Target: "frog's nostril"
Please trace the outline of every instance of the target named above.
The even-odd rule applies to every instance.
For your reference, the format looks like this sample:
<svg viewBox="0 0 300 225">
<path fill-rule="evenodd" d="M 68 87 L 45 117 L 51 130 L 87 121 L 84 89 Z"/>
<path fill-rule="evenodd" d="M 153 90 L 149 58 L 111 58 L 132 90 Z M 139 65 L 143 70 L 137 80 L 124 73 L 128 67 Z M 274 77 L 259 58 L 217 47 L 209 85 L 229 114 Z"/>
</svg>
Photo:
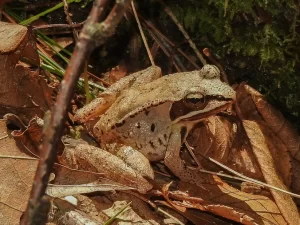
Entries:
<svg viewBox="0 0 300 225">
<path fill-rule="evenodd" d="M 155 130 L 155 124 L 152 123 L 151 126 L 151 132 L 154 132 Z"/>
</svg>

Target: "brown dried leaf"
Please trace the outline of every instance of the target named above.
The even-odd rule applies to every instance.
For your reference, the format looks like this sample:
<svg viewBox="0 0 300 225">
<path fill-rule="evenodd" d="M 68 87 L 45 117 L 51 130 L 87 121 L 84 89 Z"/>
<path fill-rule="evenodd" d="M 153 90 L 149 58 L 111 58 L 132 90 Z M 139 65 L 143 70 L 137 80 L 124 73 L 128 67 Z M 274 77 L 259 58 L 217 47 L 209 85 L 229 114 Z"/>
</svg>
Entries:
<svg viewBox="0 0 300 225">
<path fill-rule="evenodd" d="M 205 120 L 204 124 L 198 124 L 190 133 L 187 139 L 189 145 L 195 148 L 195 154 L 201 165 L 206 169 L 215 171 L 219 171 L 219 167 L 202 157 L 202 155 L 212 158 L 239 172 L 256 179 L 262 179 L 262 175 L 255 158 L 252 152 L 251 147 L 247 141 L 247 138 L 238 121 L 231 120 L 227 118 L 218 116 L 213 116 Z"/>
<path fill-rule="evenodd" d="M 111 69 L 111 71 L 106 73 L 106 76 L 108 76 L 109 83 L 113 84 L 114 83 L 116 82 L 127 75 L 127 67 L 126 69 L 125 65 L 120 65 L 118 66 L 117 66 Z"/>
<path fill-rule="evenodd" d="M 274 186 L 278 187 L 284 190 L 289 190 L 284 184 L 280 178 L 279 178 L 274 159 L 271 154 L 268 147 L 267 141 L 262 131 L 256 122 L 244 120 L 243 124 L 251 143 L 253 151 L 256 157 L 259 164 L 264 177 L 267 183 Z M 300 224 L 300 219 L 297 208 L 291 196 L 271 189 L 271 192 L 277 205 L 285 219 L 289 224 Z"/>
<path fill-rule="evenodd" d="M 0 154 L 3 156 L 13 156 L 10 158 L 0 158 L 0 181 L 0 209 L 1 215 L 0 220 L 0 224 L 19 224 L 19 220 L 21 215 L 25 209 L 30 192 L 34 176 L 38 161 L 37 160 L 21 159 L 14 159 L 13 157 L 29 157 L 20 151 L 15 140 L 12 137 L 5 137 L 8 134 L 6 127 L 6 124 L 4 120 L 0 120 Z"/>
<path fill-rule="evenodd" d="M 250 93 L 255 104 L 257 109 L 263 118 L 266 123 L 276 135 L 284 144 L 287 148 L 287 150 L 291 153 L 293 157 L 300 161 L 300 138 L 296 131 L 294 130 L 292 126 L 283 116 L 280 112 L 275 109 L 269 104 L 267 103 L 261 94 L 249 86 L 246 85 L 246 90 Z"/>
<path fill-rule="evenodd" d="M 232 187 L 225 183 L 219 178 L 217 176 L 213 176 L 217 184 L 217 185 L 202 184 L 205 189 L 201 189 L 189 185 L 188 187 L 182 186 L 181 191 L 184 191 L 182 196 L 175 196 L 179 194 L 177 191 L 176 195 L 172 193 L 170 197 L 177 199 L 183 200 L 186 206 L 187 207 L 201 209 L 205 208 L 206 211 L 243 224 L 274 224 L 278 225 L 287 224 L 275 203 L 267 197 L 259 195 L 254 195 L 242 192 Z M 186 191 L 188 191 L 190 197 L 186 197 Z M 185 185 L 182 181 L 181 185 Z"/>
<path fill-rule="evenodd" d="M 28 122 L 33 116 L 37 115 L 41 117 L 43 116 L 44 111 L 46 111 L 52 103 L 52 92 L 44 80 L 39 75 L 39 57 L 36 48 L 34 36 L 31 31 L 28 31 L 26 27 L 19 25 L 15 25 L 7 23 L 1 22 L 0 26 L 3 31 L 1 33 L 1 40 L 13 40 L 9 41 L 1 42 L 0 49 L 1 54 L 0 57 L 0 79 L 0 114 L 13 113 L 19 115 L 23 121 Z M 21 58 L 25 59 L 35 66 L 37 68 L 30 70 L 17 63 Z M 13 34 L 16 38 L 10 37 Z"/>
<path fill-rule="evenodd" d="M 283 117 L 280 113 L 273 108 L 264 100 L 262 95 L 258 92 L 252 88 L 247 85 L 241 84 L 238 89 L 237 99 L 241 114 L 244 120 L 248 120 L 255 121 L 259 125 L 260 129 L 264 136 L 269 150 L 271 154 L 276 168 L 277 174 L 283 181 L 285 185 L 290 186 L 291 182 L 291 160 L 290 153 L 295 152 L 295 148 L 297 141 L 295 138 L 295 133 L 290 125 Z M 247 105 L 248 107 L 246 110 L 243 106 Z M 290 137 L 284 136 L 284 134 L 290 135 Z"/>
<path fill-rule="evenodd" d="M 52 39 L 63 48 L 65 48 L 74 43 L 74 39 L 71 37 L 57 37 Z M 50 57 L 51 57 L 57 53 L 55 52 L 60 52 L 61 50 L 62 49 L 56 46 L 51 46 L 53 47 L 55 51 L 52 50 L 47 44 L 42 41 L 44 40 L 39 39 L 38 41 L 42 43 L 44 45 L 44 49 Z"/>
</svg>

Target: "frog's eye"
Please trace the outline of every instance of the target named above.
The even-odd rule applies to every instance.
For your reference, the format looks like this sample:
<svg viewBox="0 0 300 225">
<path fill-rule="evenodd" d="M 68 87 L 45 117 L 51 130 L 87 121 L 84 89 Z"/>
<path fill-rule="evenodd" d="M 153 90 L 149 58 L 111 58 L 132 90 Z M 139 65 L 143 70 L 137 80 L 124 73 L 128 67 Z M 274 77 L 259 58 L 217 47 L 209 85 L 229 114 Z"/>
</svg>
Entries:
<svg viewBox="0 0 300 225">
<path fill-rule="evenodd" d="M 204 109 L 208 102 L 206 100 L 205 96 L 203 94 L 199 93 L 191 93 L 186 96 L 185 96 L 184 100 L 184 104 L 188 107 L 192 109 Z"/>
</svg>

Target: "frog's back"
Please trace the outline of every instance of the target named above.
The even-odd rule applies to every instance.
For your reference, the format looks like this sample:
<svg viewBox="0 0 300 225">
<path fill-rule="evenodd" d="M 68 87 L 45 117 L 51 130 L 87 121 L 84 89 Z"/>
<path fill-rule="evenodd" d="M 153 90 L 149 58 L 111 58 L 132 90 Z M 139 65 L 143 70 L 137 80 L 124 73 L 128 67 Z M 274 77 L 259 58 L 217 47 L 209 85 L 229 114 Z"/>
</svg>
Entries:
<svg viewBox="0 0 300 225">
<path fill-rule="evenodd" d="M 185 95 L 187 83 L 191 82 L 191 79 L 187 79 L 192 72 L 187 72 L 187 73 L 179 73 L 166 76 L 160 78 L 150 83 L 145 84 L 138 87 L 133 88 L 123 91 L 116 101 L 112 105 L 101 117 L 99 123 L 102 129 L 107 131 L 112 127 L 117 124 L 121 124 L 127 118 L 131 116 L 132 117 L 138 113 L 144 111 L 146 111 L 153 106 L 155 106 L 163 103 L 169 101 L 171 102 L 180 100 Z M 197 80 L 193 79 L 195 83 L 200 81 L 199 79 Z M 184 76 L 186 74 L 189 76 Z"/>
</svg>

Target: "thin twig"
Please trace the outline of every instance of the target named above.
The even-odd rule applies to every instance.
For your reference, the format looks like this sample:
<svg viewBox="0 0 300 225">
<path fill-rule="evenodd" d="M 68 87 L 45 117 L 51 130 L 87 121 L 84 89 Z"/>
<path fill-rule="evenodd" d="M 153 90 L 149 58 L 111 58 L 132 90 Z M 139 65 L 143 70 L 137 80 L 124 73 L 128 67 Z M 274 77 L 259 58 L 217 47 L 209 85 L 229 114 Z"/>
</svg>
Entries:
<svg viewBox="0 0 300 225">
<path fill-rule="evenodd" d="M 78 79 L 83 69 L 86 58 L 87 59 L 97 43 L 103 44 L 107 38 L 111 36 L 115 30 L 116 27 L 121 20 L 123 16 L 125 9 L 129 4 L 130 0 L 117 1 L 117 2 L 100 28 L 102 28 L 95 37 L 102 38 L 101 40 L 93 40 L 95 33 L 91 33 L 91 26 L 97 25 L 98 20 L 109 0 L 97 0 L 94 4 L 88 19 L 80 35 L 64 77 L 63 81 L 61 83 L 61 90 L 58 95 L 53 111 L 49 126 L 45 130 L 42 148 L 42 154 L 36 172 L 28 204 L 23 216 L 21 219 L 20 224 L 24 225 L 31 224 L 45 224 L 47 215 L 49 208 L 46 208 L 44 204 L 44 197 L 51 171 L 56 157 L 58 145 L 61 139 L 67 115 L 67 108 L 71 101 L 76 85 Z"/>
<path fill-rule="evenodd" d="M 85 22 L 85 21 L 80 23 L 74 24 L 70 24 L 72 25 L 66 24 L 51 24 L 45 25 L 33 26 L 33 29 L 32 30 L 50 29 L 53 28 L 62 28 L 67 29 L 74 28 L 72 29 L 77 28 L 81 28 Z"/>
<path fill-rule="evenodd" d="M 204 157 L 206 158 L 212 162 L 213 162 L 224 169 L 247 181 L 253 183 L 266 187 L 273 189 L 278 191 L 292 196 L 298 198 L 300 198 L 300 195 L 290 192 L 274 186 L 268 184 L 254 179 L 239 173 L 232 169 L 213 159 L 209 157 Z M 211 173 L 211 172 L 204 170 L 199 170 L 202 172 L 207 173 Z M 218 175 L 220 175 L 219 173 Z"/>
<path fill-rule="evenodd" d="M 171 57 L 171 56 L 167 49 L 166 48 L 155 35 L 153 32 L 154 31 L 148 30 L 149 33 L 153 39 L 154 39 L 161 49 L 165 54 L 167 57 Z M 175 60 L 173 63 L 177 71 L 181 71 Z"/>
<path fill-rule="evenodd" d="M 189 36 L 188 34 L 180 23 L 177 19 L 176 17 L 167 5 L 161 0 L 157 0 L 160 4 L 164 6 L 164 9 L 166 13 L 167 13 L 177 26 L 178 28 L 182 33 L 190 45 L 191 47 L 194 51 L 198 58 L 204 66 L 206 64 L 206 60 L 204 59 L 202 55 L 198 50 L 196 46 Z"/>
<path fill-rule="evenodd" d="M 19 156 L 5 155 L 0 155 L 0 158 L 5 158 L 18 159 L 33 160 L 38 160 L 38 158 L 29 157 L 25 156 Z"/>
<path fill-rule="evenodd" d="M 182 49 L 174 44 L 170 39 L 163 34 L 157 29 L 156 28 L 150 21 L 146 19 L 141 16 L 138 16 L 143 19 L 143 21 L 147 27 L 148 27 L 153 30 L 153 33 L 157 35 L 159 37 L 163 39 L 170 45 L 174 48 L 188 60 L 196 69 L 200 69 L 200 68 Z"/>
<path fill-rule="evenodd" d="M 66 21 L 67 21 L 69 25 L 73 25 L 73 24 L 72 20 L 70 16 L 68 3 L 67 0 L 63 0 L 64 6 L 64 12 L 66 16 Z M 78 35 L 75 29 L 73 27 L 72 29 L 73 35 L 75 42 L 78 40 Z"/>
<path fill-rule="evenodd" d="M 148 56 L 150 60 L 152 66 L 155 66 L 155 63 L 152 56 L 146 39 L 141 25 L 135 8 L 134 1 L 132 1 L 131 4 L 132 8 L 136 21 L 138 25 L 139 30 L 141 34 L 143 42 L 147 51 Z"/>
</svg>

